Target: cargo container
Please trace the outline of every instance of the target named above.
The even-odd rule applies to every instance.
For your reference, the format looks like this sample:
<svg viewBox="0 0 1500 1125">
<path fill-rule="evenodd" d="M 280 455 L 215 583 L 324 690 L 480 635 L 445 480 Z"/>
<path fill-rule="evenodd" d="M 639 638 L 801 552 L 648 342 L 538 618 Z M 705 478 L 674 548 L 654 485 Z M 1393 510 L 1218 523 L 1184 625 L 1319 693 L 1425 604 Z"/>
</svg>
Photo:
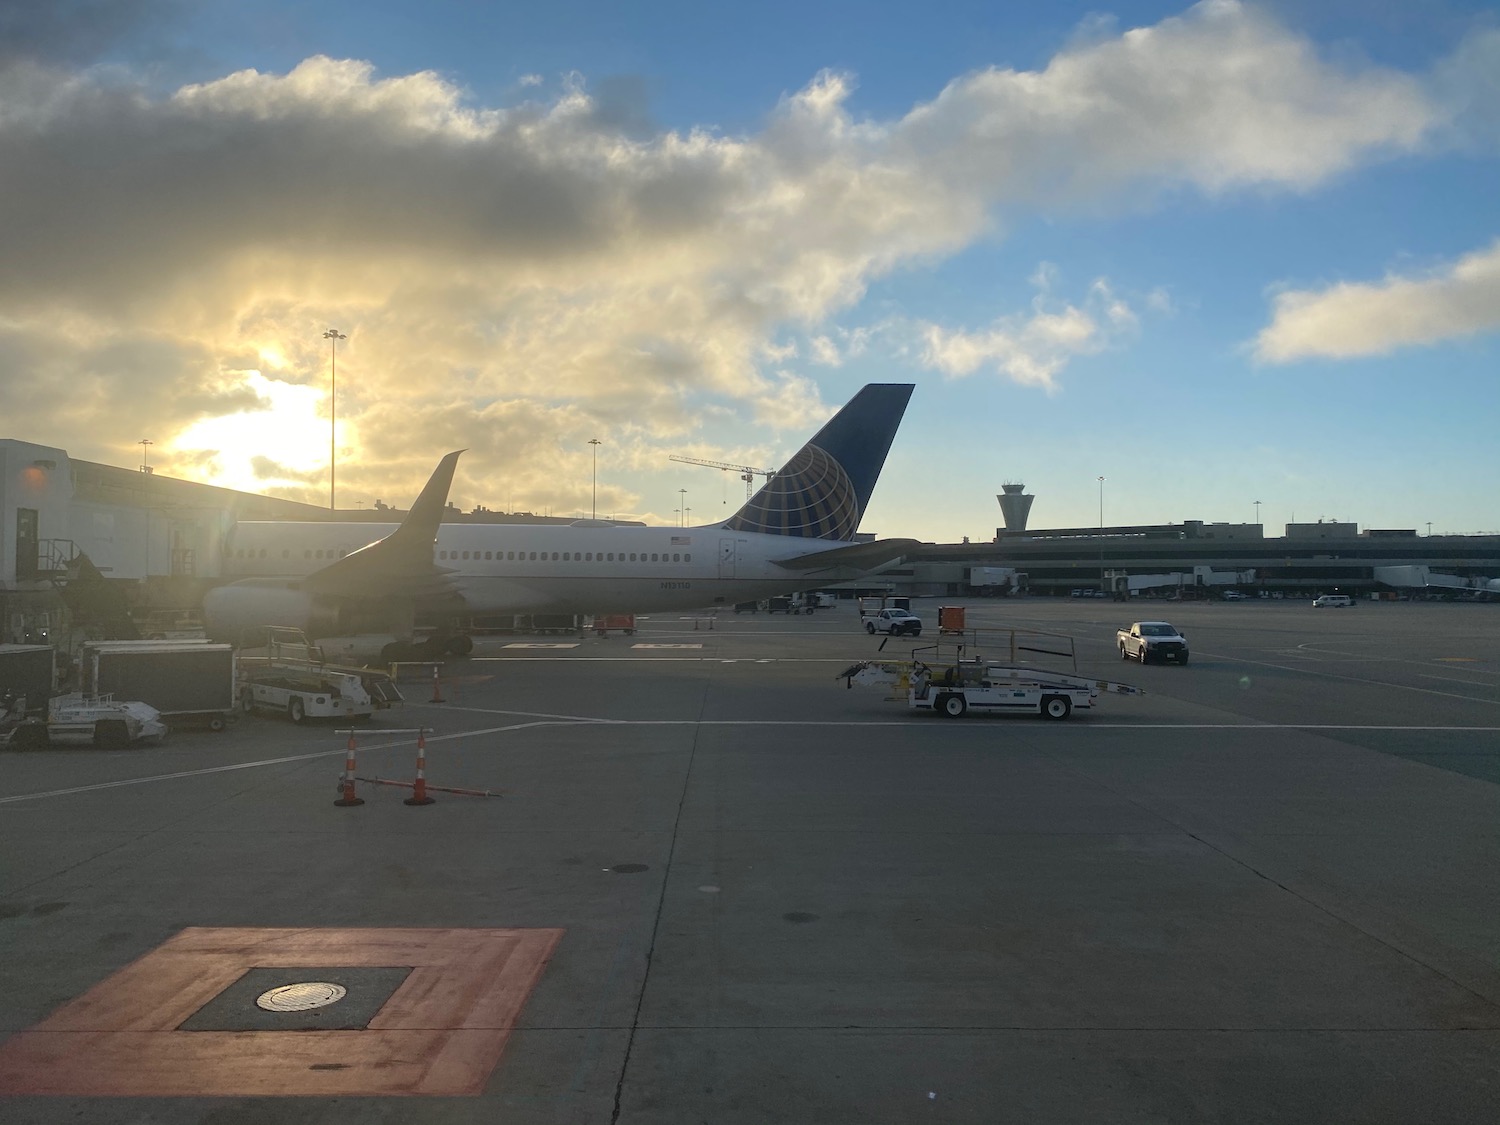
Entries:
<svg viewBox="0 0 1500 1125">
<path fill-rule="evenodd" d="M 85 643 L 80 653 L 80 673 L 84 692 L 112 695 L 116 700 L 145 702 L 168 720 L 205 722 L 212 730 L 222 730 L 235 705 L 235 657 L 231 645 L 181 640 L 150 641 L 97 641 Z"/>
<path fill-rule="evenodd" d="M 0 644 L 0 701 L 7 697 L 13 701 L 25 700 L 25 710 L 29 713 L 44 713 L 55 686 L 54 665 L 54 650 L 49 645 Z"/>
</svg>

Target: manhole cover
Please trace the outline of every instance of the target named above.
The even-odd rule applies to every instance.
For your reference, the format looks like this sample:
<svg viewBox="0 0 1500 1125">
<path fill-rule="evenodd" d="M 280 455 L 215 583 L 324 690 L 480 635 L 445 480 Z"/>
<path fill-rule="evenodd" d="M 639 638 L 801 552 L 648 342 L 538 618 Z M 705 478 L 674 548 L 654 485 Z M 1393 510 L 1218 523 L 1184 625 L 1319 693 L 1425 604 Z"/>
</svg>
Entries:
<svg viewBox="0 0 1500 1125">
<path fill-rule="evenodd" d="M 323 982 L 302 982 L 274 988 L 260 995 L 255 1004 L 263 1010 L 277 1012 L 294 1012 L 307 1011 L 331 1005 L 344 998 L 347 993 L 346 988 L 338 984 Z"/>
</svg>

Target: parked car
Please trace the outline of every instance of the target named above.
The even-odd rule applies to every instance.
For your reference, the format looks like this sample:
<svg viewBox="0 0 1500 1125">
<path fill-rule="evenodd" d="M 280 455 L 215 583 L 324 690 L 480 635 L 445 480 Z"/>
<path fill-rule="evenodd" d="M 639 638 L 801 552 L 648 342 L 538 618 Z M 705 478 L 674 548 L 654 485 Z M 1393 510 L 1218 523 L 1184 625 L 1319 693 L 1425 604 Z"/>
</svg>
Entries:
<svg viewBox="0 0 1500 1125">
<path fill-rule="evenodd" d="M 865 625 L 869 634 L 884 633 L 894 636 L 906 635 L 919 636 L 922 630 L 921 619 L 906 609 L 884 609 L 874 616 L 866 618 Z"/>
<path fill-rule="evenodd" d="M 1312 602 L 1313 608 L 1326 608 L 1351 607 L 1355 604 L 1353 598 L 1347 595 L 1321 595 Z"/>
</svg>

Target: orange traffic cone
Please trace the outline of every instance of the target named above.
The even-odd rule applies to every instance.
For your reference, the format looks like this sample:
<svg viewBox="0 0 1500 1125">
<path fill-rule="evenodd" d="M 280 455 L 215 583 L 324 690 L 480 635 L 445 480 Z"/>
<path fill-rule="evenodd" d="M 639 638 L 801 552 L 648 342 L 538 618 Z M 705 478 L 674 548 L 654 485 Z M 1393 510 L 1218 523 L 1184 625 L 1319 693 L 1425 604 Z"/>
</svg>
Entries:
<svg viewBox="0 0 1500 1125">
<path fill-rule="evenodd" d="M 345 768 L 341 786 L 341 797 L 334 802 L 335 806 L 344 807 L 357 806 L 366 803 L 356 795 L 355 784 L 355 764 L 356 746 L 354 734 L 351 729 L 346 748 Z"/>
<path fill-rule="evenodd" d="M 404 800 L 404 804 L 414 806 L 429 805 L 436 802 L 428 795 L 425 776 L 425 739 L 423 733 L 418 731 L 416 775 L 413 788 L 413 796 Z"/>
<path fill-rule="evenodd" d="M 433 666 L 433 693 L 431 703 L 443 703 L 446 701 L 442 698 L 439 673 L 439 665 L 435 663 Z"/>
</svg>

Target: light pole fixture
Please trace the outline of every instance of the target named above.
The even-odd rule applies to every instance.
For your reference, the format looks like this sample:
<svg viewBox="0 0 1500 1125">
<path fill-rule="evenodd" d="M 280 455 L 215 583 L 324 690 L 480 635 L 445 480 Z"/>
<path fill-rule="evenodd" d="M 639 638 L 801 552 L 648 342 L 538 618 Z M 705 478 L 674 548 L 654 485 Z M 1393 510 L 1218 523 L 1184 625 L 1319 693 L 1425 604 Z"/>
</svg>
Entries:
<svg viewBox="0 0 1500 1125">
<path fill-rule="evenodd" d="M 336 345 L 339 340 L 347 339 L 346 335 L 333 328 L 329 328 L 321 335 L 330 342 L 330 511 L 335 509 L 336 456 Z"/>
<path fill-rule="evenodd" d="M 136 444 L 141 444 L 143 449 L 141 469 L 141 473 L 149 473 L 151 470 L 148 461 L 148 447 L 155 443 L 150 439 L 142 439 Z"/>
<path fill-rule="evenodd" d="M 591 518 L 597 519 L 597 446 L 601 443 L 600 439 L 592 438 L 588 441 L 591 447 L 592 493 Z"/>
<path fill-rule="evenodd" d="M 679 492 L 682 498 L 680 502 L 679 513 L 679 520 L 680 526 L 686 526 L 685 513 L 685 495 L 687 490 L 680 487 Z"/>
</svg>

